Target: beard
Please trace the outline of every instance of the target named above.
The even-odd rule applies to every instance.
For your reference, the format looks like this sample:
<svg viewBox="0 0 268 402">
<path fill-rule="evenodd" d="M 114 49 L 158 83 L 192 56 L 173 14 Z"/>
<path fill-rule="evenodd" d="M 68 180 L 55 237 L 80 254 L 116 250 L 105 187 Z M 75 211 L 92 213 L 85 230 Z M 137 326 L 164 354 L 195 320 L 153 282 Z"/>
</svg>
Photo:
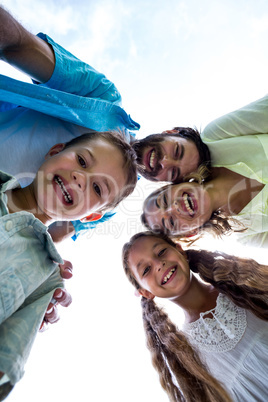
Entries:
<svg viewBox="0 0 268 402">
<path fill-rule="evenodd" d="M 161 166 L 159 162 L 159 161 L 163 159 L 163 153 L 162 148 L 160 144 L 164 139 L 165 138 L 160 138 L 156 140 L 152 141 L 148 140 L 145 137 L 145 139 L 138 141 L 132 145 L 136 153 L 137 157 L 138 170 L 140 174 L 144 177 L 149 180 L 156 180 L 154 179 L 158 174 L 162 167 Z M 155 151 L 155 155 L 156 163 L 153 169 L 149 170 L 151 171 L 146 170 L 146 166 L 143 163 L 144 155 L 147 148 L 147 153 L 150 148 Z"/>
</svg>

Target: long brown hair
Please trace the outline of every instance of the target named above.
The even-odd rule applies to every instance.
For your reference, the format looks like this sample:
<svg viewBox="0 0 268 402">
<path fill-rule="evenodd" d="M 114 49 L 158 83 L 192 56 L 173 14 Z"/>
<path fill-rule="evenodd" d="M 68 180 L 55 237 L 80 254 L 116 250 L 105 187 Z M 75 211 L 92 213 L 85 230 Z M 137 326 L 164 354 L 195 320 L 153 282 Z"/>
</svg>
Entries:
<svg viewBox="0 0 268 402">
<path fill-rule="evenodd" d="M 178 330 L 163 310 L 152 300 L 142 297 L 141 302 L 143 313 L 143 322 L 147 340 L 147 345 L 151 353 L 153 365 L 158 372 L 161 385 L 168 394 L 171 401 L 189 401 L 193 402 L 200 401 L 232 401 L 223 387 L 209 372 L 202 362 L 198 353 L 189 342 L 182 331 Z M 211 252 L 204 250 L 186 250 L 190 268 L 194 272 L 199 273 L 200 277 L 226 295 L 237 305 L 250 310 L 257 316 L 268 321 L 268 271 L 267 266 L 262 265 L 251 259 L 245 259 L 218 252 Z M 135 235 L 123 246 L 123 264 L 126 275 L 132 284 L 139 290 L 140 286 L 133 275 L 128 262 L 130 250 L 137 239 L 147 236 L 160 237 L 173 246 L 176 244 L 165 235 L 160 235 L 150 232 L 143 232 Z M 178 385 L 174 385 L 174 376 Z"/>
</svg>

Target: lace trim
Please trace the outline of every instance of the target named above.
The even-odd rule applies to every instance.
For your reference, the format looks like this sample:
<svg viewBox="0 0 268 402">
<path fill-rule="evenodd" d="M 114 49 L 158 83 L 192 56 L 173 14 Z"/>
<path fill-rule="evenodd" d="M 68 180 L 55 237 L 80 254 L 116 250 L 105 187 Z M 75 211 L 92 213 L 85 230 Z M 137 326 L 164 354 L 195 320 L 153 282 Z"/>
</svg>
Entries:
<svg viewBox="0 0 268 402">
<path fill-rule="evenodd" d="M 219 294 L 215 308 L 209 311 L 200 314 L 200 318 L 196 321 L 188 324 L 185 324 L 183 329 L 185 333 L 191 337 L 191 343 L 200 349 L 209 352 L 225 352 L 233 349 L 243 336 L 247 325 L 246 314 L 245 310 L 237 306 L 223 294 Z M 212 314 L 214 318 L 203 318 L 208 314 Z"/>
</svg>

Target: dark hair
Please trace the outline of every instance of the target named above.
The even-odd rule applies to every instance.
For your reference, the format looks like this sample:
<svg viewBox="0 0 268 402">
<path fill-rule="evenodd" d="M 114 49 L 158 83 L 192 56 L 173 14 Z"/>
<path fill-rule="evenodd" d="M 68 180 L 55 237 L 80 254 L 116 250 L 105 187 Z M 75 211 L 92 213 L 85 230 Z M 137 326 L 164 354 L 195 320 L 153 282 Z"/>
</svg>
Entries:
<svg viewBox="0 0 268 402">
<path fill-rule="evenodd" d="M 115 201 L 105 207 L 105 209 L 112 208 L 116 207 L 123 199 L 132 193 L 136 185 L 137 181 L 137 170 L 136 155 L 133 149 L 129 143 L 124 139 L 124 134 L 119 131 L 109 131 L 105 132 L 91 131 L 93 132 L 86 133 L 71 140 L 65 144 L 65 149 L 69 148 L 73 146 L 93 141 L 97 139 L 101 139 L 116 147 L 121 153 L 123 158 L 123 168 L 126 174 L 126 184 L 120 193 L 116 197 Z M 109 160 L 106 162 L 109 163 Z"/>
<path fill-rule="evenodd" d="M 196 128 L 184 127 L 174 127 L 173 131 L 174 130 L 178 131 L 174 133 L 167 132 L 155 134 L 152 134 L 140 140 L 134 141 L 132 145 L 137 155 L 138 170 L 141 175 L 150 180 L 155 181 L 155 178 L 150 175 L 150 173 L 145 170 L 142 164 L 142 154 L 145 147 L 164 141 L 165 137 L 170 137 L 168 136 L 176 137 L 180 137 L 193 142 L 196 146 L 199 153 L 199 160 L 198 165 L 205 164 L 209 169 L 211 166 L 211 158 L 209 150 L 206 144 L 204 144 L 200 136 L 199 132 Z"/>
<path fill-rule="evenodd" d="M 220 401 L 225 402 L 231 400 L 222 386 L 208 371 L 206 367 L 202 362 L 197 351 L 191 345 L 182 331 L 176 328 L 165 312 L 152 300 L 142 297 L 141 302 L 143 313 L 143 322 L 147 340 L 147 344 L 152 356 L 152 362 L 159 375 L 160 382 L 172 401 Z M 226 294 L 236 305 L 250 310 L 261 319 L 268 320 L 268 271 L 267 266 L 259 264 L 251 259 L 246 259 L 228 255 L 220 252 L 211 252 L 204 250 L 186 250 L 190 268 L 194 272 L 198 273 L 202 279 L 211 284 L 222 293 Z M 139 290 L 140 286 L 133 275 L 128 262 L 130 250 L 135 241 L 143 237 L 150 236 L 163 239 L 175 247 L 175 243 L 165 235 L 157 235 L 151 232 L 142 232 L 135 235 L 123 246 L 123 264 L 126 275 L 132 284 Z M 174 376 L 178 387 L 173 381 Z"/>
</svg>

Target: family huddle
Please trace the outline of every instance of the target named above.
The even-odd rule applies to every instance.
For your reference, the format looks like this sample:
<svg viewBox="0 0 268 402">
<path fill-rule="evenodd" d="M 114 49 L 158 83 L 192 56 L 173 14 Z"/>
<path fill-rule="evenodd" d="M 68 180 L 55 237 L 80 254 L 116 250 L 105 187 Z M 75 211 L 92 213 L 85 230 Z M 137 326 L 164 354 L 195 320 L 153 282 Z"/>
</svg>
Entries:
<svg viewBox="0 0 268 402">
<path fill-rule="evenodd" d="M 64 289 L 64 279 L 72 277 L 72 266 L 59 255 L 56 244 L 70 237 L 76 240 L 80 235 L 113 218 L 114 208 L 134 191 L 140 176 L 157 183 L 156 188 L 144 201 L 141 219 L 145 232 L 135 233 L 125 245 L 119 244 L 122 249 L 122 263 L 126 276 L 141 297 L 142 314 L 147 343 L 162 386 L 172 401 L 268 401 L 268 267 L 253 260 L 193 247 L 199 238 L 209 232 L 223 240 L 227 233 L 245 245 L 268 248 L 268 96 L 212 121 L 201 133 L 195 128 L 178 126 L 140 139 L 137 132 L 140 127 L 121 106 L 121 96 L 114 84 L 88 64 L 84 63 L 45 34 L 33 35 L 0 6 L 0 48 L 1 60 L 19 69 L 33 79 L 31 84 L 0 75 L 0 212 L 1 247 L 0 270 L 0 400 L 4 400 L 21 377 L 36 336 L 40 328 L 57 320 L 57 303 L 67 306 L 71 303 L 71 295 Z M 179 329 L 156 303 L 155 298 L 168 299 L 184 311 L 184 326 Z"/>
</svg>

